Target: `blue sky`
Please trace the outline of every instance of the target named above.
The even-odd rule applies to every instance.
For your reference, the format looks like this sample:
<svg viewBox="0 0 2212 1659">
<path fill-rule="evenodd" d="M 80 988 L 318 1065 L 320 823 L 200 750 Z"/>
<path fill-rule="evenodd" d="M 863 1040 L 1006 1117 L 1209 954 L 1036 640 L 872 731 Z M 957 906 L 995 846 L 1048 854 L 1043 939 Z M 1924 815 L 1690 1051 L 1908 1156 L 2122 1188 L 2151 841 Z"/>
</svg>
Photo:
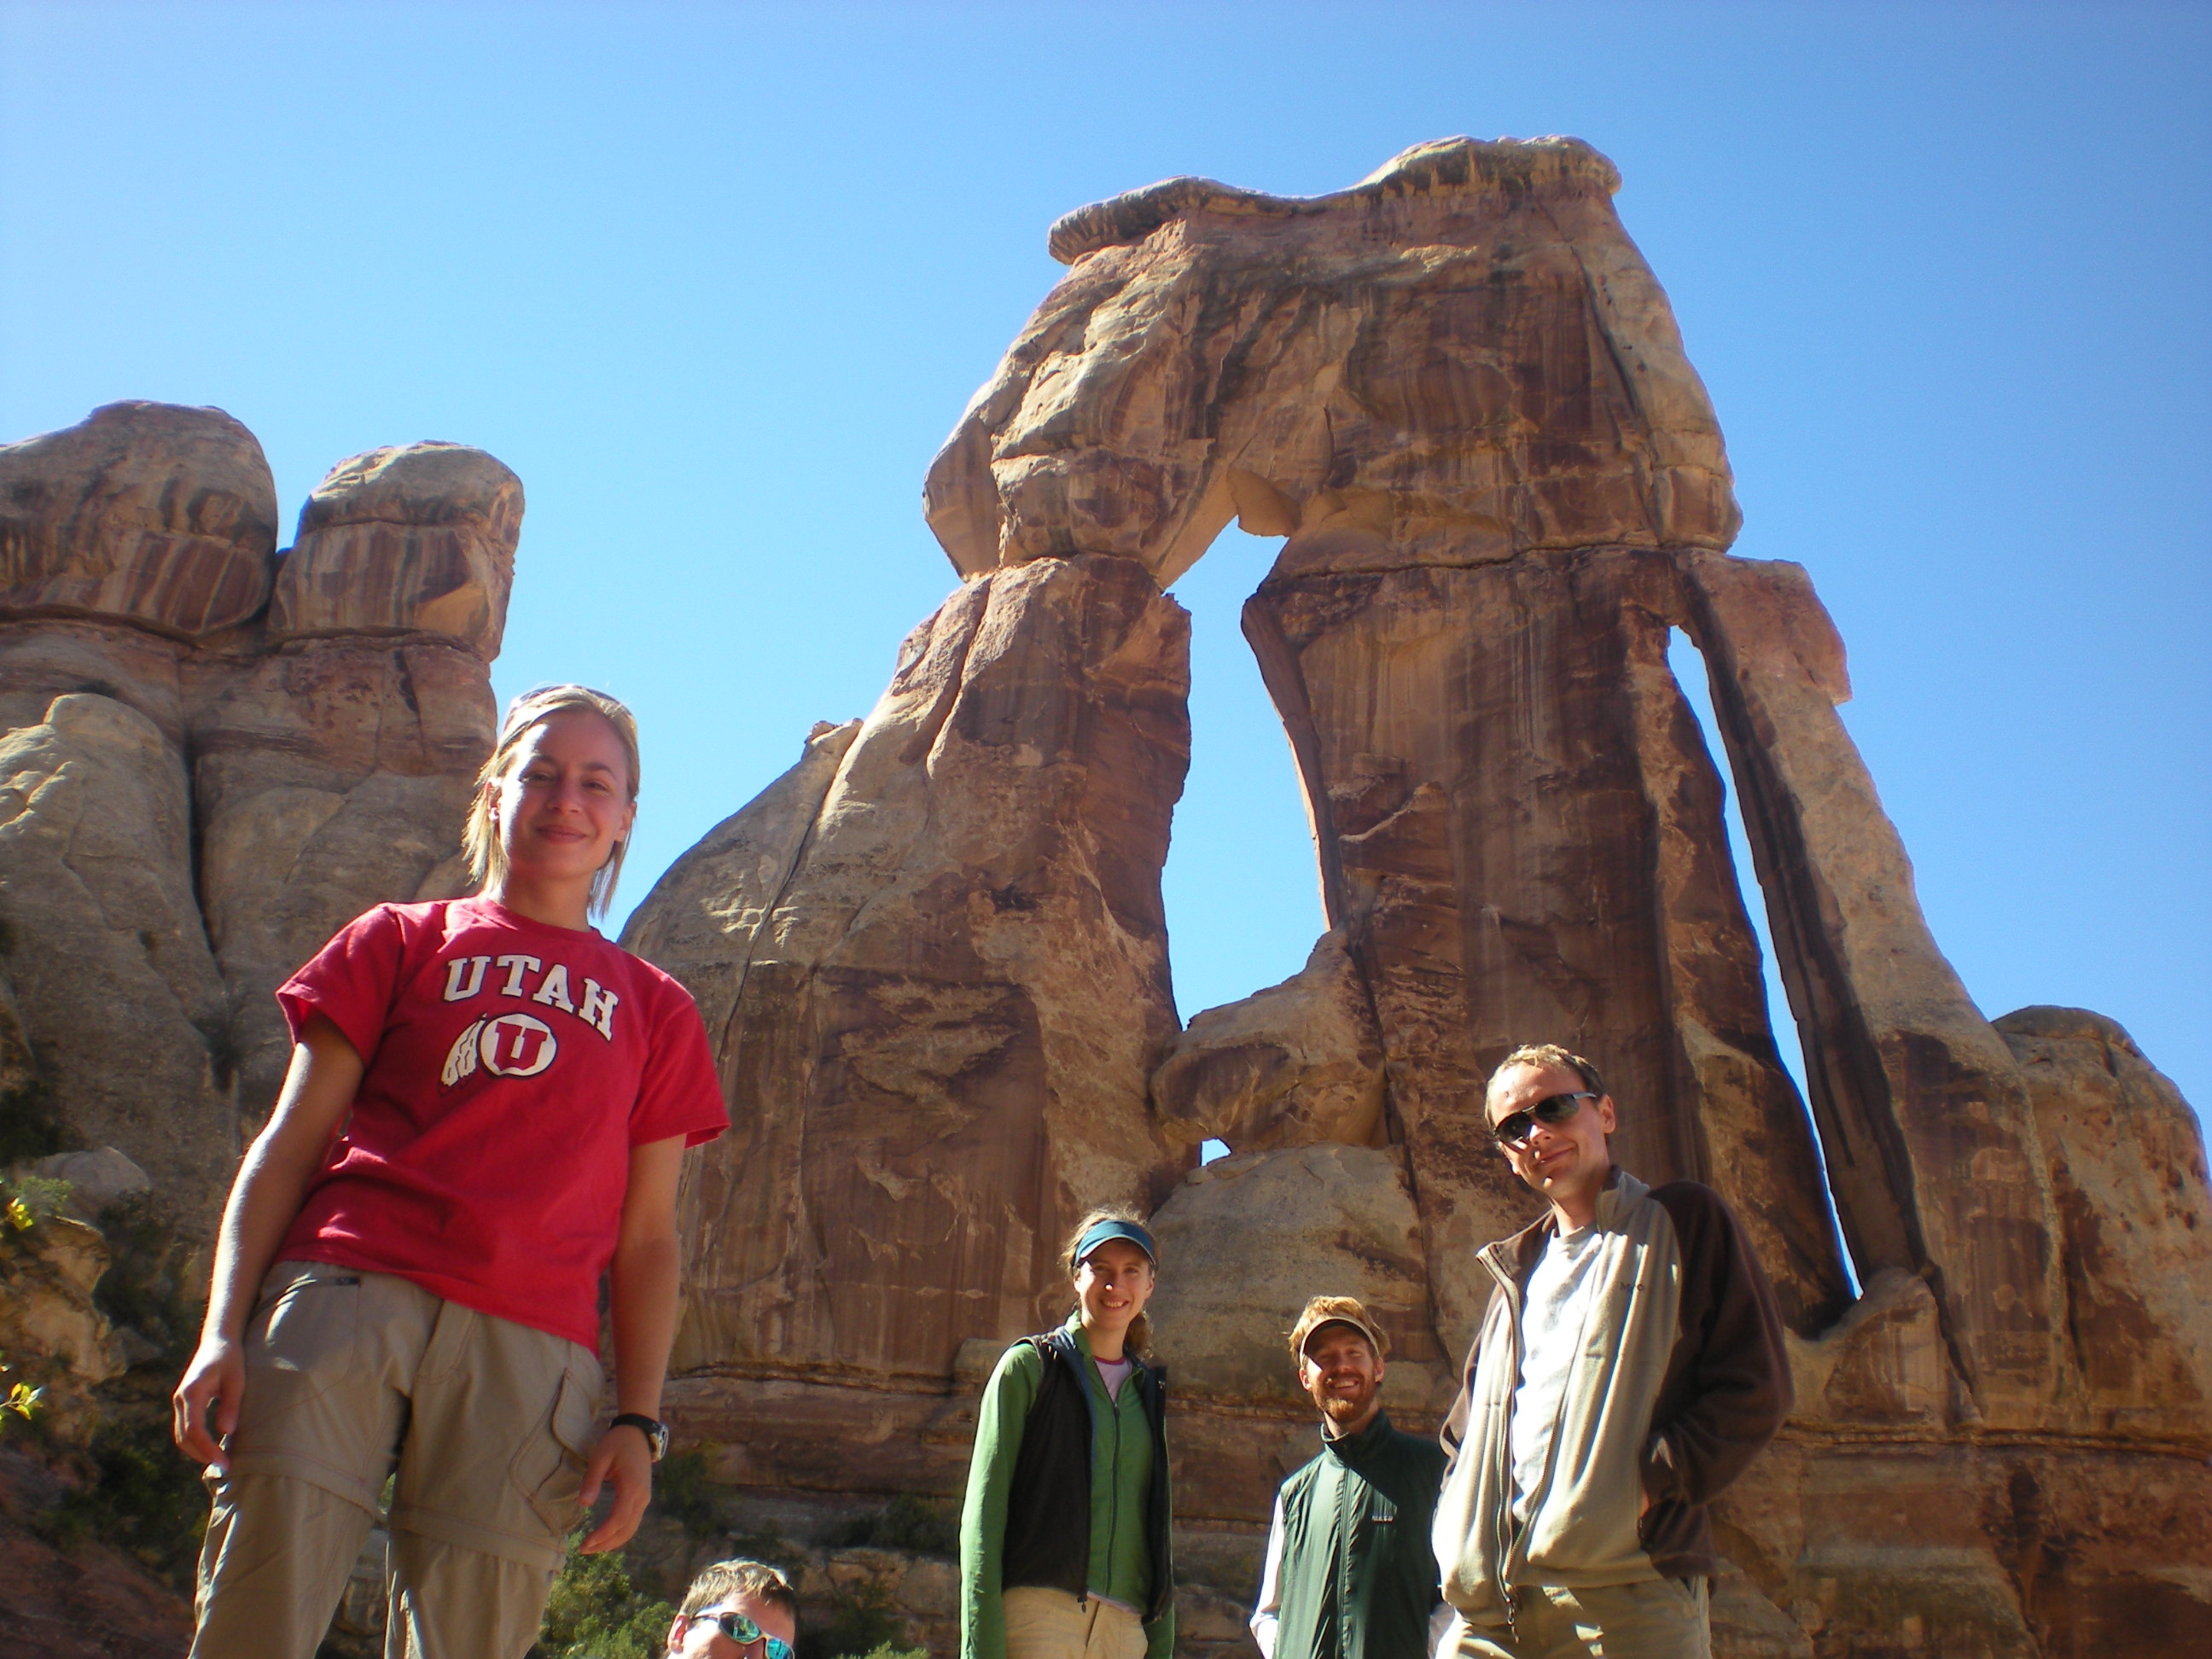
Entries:
<svg viewBox="0 0 2212 1659">
<path fill-rule="evenodd" d="M 1058 270 L 1043 252 L 1050 221 L 1083 203 L 1179 173 L 1290 194 L 1341 188 L 1408 144 L 1446 135 L 1578 134 L 1621 166 L 1620 212 L 1668 291 L 1728 434 L 1747 523 L 1738 551 L 1806 563 L 1850 645 L 1857 696 L 1844 712 L 1911 853 L 1933 929 L 1985 1012 L 2059 1001 L 2117 1016 L 2201 1108 L 2212 1098 L 2212 764 L 2211 489 L 2212 14 L 2203 5 L 686 5 L 31 4 L 0 3 L 0 439 L 65 425 L 121 397 L 221 404 L 267 446 L 288 518 L 331 463 L 370 446 L 437 436 L 483 446 L 523 475 L 531 501 L 499 690 L 583 678 L 630 699 L 647 736 L 646 796 L 627 896 L 793 759 L 811 721 L 865 713 L 888 676 L 896 641 L 955 582 L 917 511 L 927 459 Z M 1194 761 L 1166 881 L 1179 997 L 1187 1014 L 1294 971 L 1320 925 L 1310 855 L 1286 750 L 1235 623 L 1273 549 L 1231 531 L 1176 591 L 1194 613 Z"/>
</svg>

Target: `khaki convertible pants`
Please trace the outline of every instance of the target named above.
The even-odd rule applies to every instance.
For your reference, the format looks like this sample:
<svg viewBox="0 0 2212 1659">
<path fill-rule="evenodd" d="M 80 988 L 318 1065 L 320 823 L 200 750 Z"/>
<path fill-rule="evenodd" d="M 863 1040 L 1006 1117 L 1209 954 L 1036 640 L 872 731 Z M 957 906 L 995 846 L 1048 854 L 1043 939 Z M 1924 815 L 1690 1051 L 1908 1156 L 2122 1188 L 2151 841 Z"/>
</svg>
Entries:
<svg viewBox="0 0 2212 1659">
<path fill-rule="evenodd" d="M 534 1639 L 567 1531 L 581 1517 L 576 1498 L 596 1425 L 602 1373 L 595 1356 L 578 1344 L 450 1303 L 403 1279 L 319 1263 L 283 1261 L 269 1274 L 245 1337 L 246 1378 L 229 1471 L 208 1471 L 215 1503 L 199 1568 L 195 1659 L 309 1659 L 321 1642 L 396 1464 L 386 1659 L 520 1659 Z"/>
<path fill-rule="evenodd" d="M 1143 1621 L 1126 1608 L 1095 1597 L 1079 1598 L 1065 1590 L 1021 1586 L 1006 1590 L 1003 1596 L 1007 1659 L 1142 1659 L 1148 1648 Z"/>
<path fill-rule="evenodd" d="M 1438 1659 L 1455 1654 L 1462 1659 L 1710 1659 L 1709 1580 L 1658 1580 L 1621 1585 L 1583 1588 L 1529 1587 L 1519 1589 L 1517 1614 L 1510 1629 L 1473 1626 L 1457 1620 L 1439 1652 Z"/>
</svg>

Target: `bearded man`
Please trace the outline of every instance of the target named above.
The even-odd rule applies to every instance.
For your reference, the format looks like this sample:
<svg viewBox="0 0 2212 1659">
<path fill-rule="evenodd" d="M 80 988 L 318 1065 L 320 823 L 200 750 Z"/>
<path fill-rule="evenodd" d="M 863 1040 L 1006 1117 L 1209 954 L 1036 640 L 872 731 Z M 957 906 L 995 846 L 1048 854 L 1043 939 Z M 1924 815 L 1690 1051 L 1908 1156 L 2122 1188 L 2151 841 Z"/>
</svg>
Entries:
<svg viewBox="0 0 2212 1659">
<path fill-rule="evenodd" d="M 1321 1413 L 1321 1452 L 1283 1482 L 1274 1506 L 1260 1596 L 1249 1625 L 1265 1659 L 1425 1659 L 1432 1649 L 1431 1620 L 1441 1601 L 1430 1528 L 1446 1456 L 1435 1441 L 1395 1430 L 1380 1402 L 1389 1340 L 1354 1297 L 1316 1297 L 1309 1302 L 1290 1337 L 1300 1384 Z"/>
</svg>

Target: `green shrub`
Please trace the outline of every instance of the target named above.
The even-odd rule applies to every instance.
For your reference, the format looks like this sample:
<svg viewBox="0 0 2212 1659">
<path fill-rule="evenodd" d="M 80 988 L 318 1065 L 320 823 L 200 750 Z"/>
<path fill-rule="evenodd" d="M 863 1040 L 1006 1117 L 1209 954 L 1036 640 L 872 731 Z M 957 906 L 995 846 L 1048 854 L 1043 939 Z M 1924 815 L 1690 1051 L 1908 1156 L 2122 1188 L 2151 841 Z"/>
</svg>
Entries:
<svg viewBox="0 0 2212 1659">
<path fill-rule="evenodd" d="M 110 1247 L 110 1264 L 94 1291 L 94 1303 L 113 1324 L 131 1328 L 159 1351 L 155 1357 L 140 1362 L 167 1376 L 180 1373 L 197 1344 L 198 1319 L 183 1279 L 186 1252 L 154 1206 L 150 1195 L 143 1192 L 121 1197 L 101 1211 L 95 1223 Z"/>
<path fill-rule="evenodd" d="M 95 1431 L 87 1451 L 94 1474 L 39 1520 L 40 1530 L 65 1551 L 95 1538 L 131 1553 L 160 1579 L 179 1589 L 190 1588 L 207 1521 L 207 1497 L 196 1466 L 179 1454 L 171 1440 L 167 1417 L 132 1416 L 108 1422 Z"/>
<path fill-rule="evenodd" d="M 804 1566 L 805 1560 L 804 1552 L 787 1539 L 778 1526 L 770 1522 L 749 1533 L 731 1534 L 730 1556 L 755 1559 L 779 1568 L 788 1574 Z"/>
<path fill-rule="evenodd" d="M 706 1538 L 721 1531 L 721 1519 L 712 1496 L 704 1454 L 694 1449 L 667 1457 L 654 1473 L 653 1508 L 682 1525 L 693 1537 Z"/>
<path fill-rule="evenodd" d="M 823 1541 L 831 1547 L 870 1547 L 948 1558 L 957 1554 L 959 1522 L 949 1505 L 909 1493 L 894 1497 L 881 1512 L 847 1520 L 830 1529 Z"/>
<path fill-rule="evenodd" d="M 626 1563 L 618 1551 L 587 1556 L 576 1550 L 580 1533 L 573 1540 L 549 1598 L 536 1650 L 545 1659 L 654 1659 L 665 1651 L 665 1638 L 675 1612 L 667 1602 L 650 1597 L 633 1586 Z"/>
<path fill-rule="evenodd" d="M 802 1624 L 799 1632 L 798 1659 L 874 1659 L 902 1649 L 904 1632 L 886 1591 L 879 1584 L 864 1583 L 834 1595 L 830 1619 L 817 1629 Z"/>
</svg>

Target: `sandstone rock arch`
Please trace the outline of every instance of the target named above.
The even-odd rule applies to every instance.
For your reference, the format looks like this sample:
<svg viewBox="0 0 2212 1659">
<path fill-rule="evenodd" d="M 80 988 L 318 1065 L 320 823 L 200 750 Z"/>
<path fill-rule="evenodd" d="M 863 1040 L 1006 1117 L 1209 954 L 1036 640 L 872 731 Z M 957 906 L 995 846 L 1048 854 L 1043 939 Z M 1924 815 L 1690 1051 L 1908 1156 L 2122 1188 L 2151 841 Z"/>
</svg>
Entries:
<svg viewBox="0 0 2212 1659">
<path fill-rule="evenodd" d="M 1058 1313 L 1057 1235 L 1090 1202 L 1136 1201 L 1215 1276 L 1163 1289 L 1160 1322 L 1184 1381 L 1178 1455 L 1200 1471 L 1192 1523 L 1255 1522 L 1299 1424 L 1248 1352 L 1323 1274 L 1373 1294 L 1410 1360 L 1398 1408 L 1421 1417 L 1474 1312 L 1468 1258 L 1526 1209 L 1479 1135 L 1480 1079 L 1512 1042 L 1555 1036 L 1598 1057 L 1630 1111 L 1619 1145 L 1640 1173 L 1710 1180 L 1746 1214 L 1800 1335 L 1800 1416 L 1729 1519 L 1735 1652 L 1886 1651 L 1908 1628 L 1943 1652 L 2075 1652 L 2114 1632 L 2184 1629 L 2196 1580 L 2140 1567 L 2210 1536 L 2212 1203 L 2188 1109 L 2108 1021 L 2057 1010 L 1984 1020 L 1927 933 L 1905 853 L 1834 708 L 1850 692 L 1842 646 L 1800 568 L 1732 557 L 1737 517 L 1720 430 L 1658 286 L 1612 211 L 1612 165 L 1577 140 L 1453 141 L 1411 149 L 1348 191 L 1299 200 L 1177 179 L 1070 215 L 1051 238 L 1068 270 L 963 416 L 927 476 L 924 508 L 963 585 L 902 646 L 889 690 L 866 720 L 816 731 L 799 764 L 670 871 L 629 938 L 694 986 L 720 1042 L 737 1129 L 689 1178 L 683 1408 L 733 1479 L 799 1486 L 953 1485 L 965 1438 L 962 1388 L 1006 1338 Z M 1330 927 L 1304 975 L 1176 1030 L 1158 880 L 1188 757 L 1184 618 L 1163 591 L 1231 520 L 1286 540 L 1243 621 L 1293 744 L 1313 820 Z M 1867 1285 L 1854 1302 L 1827 1219 L 1808 1110 L 1778 1061 L 1721 819 L 1719 775 L 1666 663 L 1672 628 L 1701 650 L 1808 1063 L 1835 1211 Z M 2157 1197 L 2126 1195 L 2096 1133 L 2119 1134 L 2175 1176 Z M 1914 1492 L 1915 1569 L 1900 1576 L 1868 1553 L 1899 1492 Z M 2169 1499 L 2155 1525 L 2118 1500 L 2151 1470 Z M 1249 1154 L 1192 1171 L 1196 1140 L 1231 1128 Z M 2038 1547 L 2066 1553 L 2054 1577 L 2020 1565 Z M 1302 1251 L 1304 1289 L 1269 1266 Z"/>
</svg>

